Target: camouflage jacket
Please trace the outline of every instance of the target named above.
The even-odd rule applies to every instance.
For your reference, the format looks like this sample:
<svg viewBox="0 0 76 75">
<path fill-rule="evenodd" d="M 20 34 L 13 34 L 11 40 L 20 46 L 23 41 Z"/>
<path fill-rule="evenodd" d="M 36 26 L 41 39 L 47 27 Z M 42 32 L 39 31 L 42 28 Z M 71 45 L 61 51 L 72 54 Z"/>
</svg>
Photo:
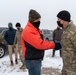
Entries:
<svg viewBox="0 0 76 75">
<path fill-rule="evenodd" d="M 21 29 L 16 31 L 15 40 L 14 41 L 14 45 L 17 44 L 19 45 L 17 46 L 21 46 L 21 36 L 23 29 L 22 27 Z"/>
<path fill-rule="evenodd" d="M 3 36 L 0 34 L 0 43 L 3 42 L 4 42 Z"/>
<path fill-rule="evenodd" d="M 62 40 L 61 39 L 62 47 L 62 52 L 63 64 L 63 68 L 70 71 L 75 72 L 76 72 L 76 27 L 73 23 L 72 20 L 67 27 L 63 29 Z"/>
</svg>

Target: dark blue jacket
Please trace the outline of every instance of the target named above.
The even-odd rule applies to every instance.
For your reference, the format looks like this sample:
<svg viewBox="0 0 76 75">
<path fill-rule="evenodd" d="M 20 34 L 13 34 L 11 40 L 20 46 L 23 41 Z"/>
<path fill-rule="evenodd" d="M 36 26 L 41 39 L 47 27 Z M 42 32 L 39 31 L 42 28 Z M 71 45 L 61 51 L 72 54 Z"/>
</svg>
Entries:
<svg viewBox="0 0 76 75">
<path fill-rule="evenodd" d="M 13 45 L 14 44 L 14 40 L 16 32 L 16 30 L 12 28 L 10 31 L 10 29 L 6 31 L 6 32 L 4 36 L 5 41 L 9 44 L 7 45 Z"/>
</svg>

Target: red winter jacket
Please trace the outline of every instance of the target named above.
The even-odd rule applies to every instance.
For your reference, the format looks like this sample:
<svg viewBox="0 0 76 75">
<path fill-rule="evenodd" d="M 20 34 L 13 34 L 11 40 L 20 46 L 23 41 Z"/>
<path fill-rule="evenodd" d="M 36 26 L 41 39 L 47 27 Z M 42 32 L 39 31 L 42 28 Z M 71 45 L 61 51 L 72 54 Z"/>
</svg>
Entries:
<svg viewBox="0 0 76 75">
<path fill-rule="evenodd" d="M 41 50 L 53 49 L 55 46 L 54 42 L 52 41 L 46 41 L 41 39 L 40 34 L 40 30 L 36 29 L 32 24 L 32 22 L 31 24 L 28 20 L 28 22 L 22 33 L 21 37 L 22 49 L 23 57 L 27 56 L 26 55 L 27 46 L 26 48 L 25 44 L 25 41 L 29 44 L 36 49 Z"/>
</svg>

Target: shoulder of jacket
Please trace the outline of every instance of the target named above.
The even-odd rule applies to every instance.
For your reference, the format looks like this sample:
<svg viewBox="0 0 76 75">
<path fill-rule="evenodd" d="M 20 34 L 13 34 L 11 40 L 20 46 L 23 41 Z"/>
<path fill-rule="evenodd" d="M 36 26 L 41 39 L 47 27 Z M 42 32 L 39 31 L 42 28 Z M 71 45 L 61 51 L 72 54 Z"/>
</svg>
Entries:
<svg viewBox="0 0 76 75">
<path fill-rule="evenodd" d="M 76 29 L 71 29 L 70 31 L 69 29 L 68 36 L 69 38 L 73 38 L 74 35 L 75 37 L 76 33 Z"/>
<path fill-rule="evenodd" d="M 74 34 L 75 32 L 76 34 L 76 26 L 75 25 L 71 25 L 70 29 L 70 33 Z"/>
</svg>

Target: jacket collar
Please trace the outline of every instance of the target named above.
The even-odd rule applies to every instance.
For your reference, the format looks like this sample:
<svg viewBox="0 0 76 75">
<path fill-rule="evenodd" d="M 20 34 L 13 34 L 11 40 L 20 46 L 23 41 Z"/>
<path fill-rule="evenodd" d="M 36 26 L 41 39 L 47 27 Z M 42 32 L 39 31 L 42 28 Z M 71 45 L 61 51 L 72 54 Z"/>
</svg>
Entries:
<svg viewBox="0 0 76 75">
<path fill-rule="evenodd" d="M 73 23 L 73 21 L 70 21 L 68 25 L 64 28 L 63 29 L 63 30 L 67 30 Z"/>
<path fill-rule="evenodd" d="M 27 26 L 28 26 L 38 31 L 40 30 L 36 28 L 35 28 L 31 22 L 29 21 L 28 20 Z"/>
</svg>

